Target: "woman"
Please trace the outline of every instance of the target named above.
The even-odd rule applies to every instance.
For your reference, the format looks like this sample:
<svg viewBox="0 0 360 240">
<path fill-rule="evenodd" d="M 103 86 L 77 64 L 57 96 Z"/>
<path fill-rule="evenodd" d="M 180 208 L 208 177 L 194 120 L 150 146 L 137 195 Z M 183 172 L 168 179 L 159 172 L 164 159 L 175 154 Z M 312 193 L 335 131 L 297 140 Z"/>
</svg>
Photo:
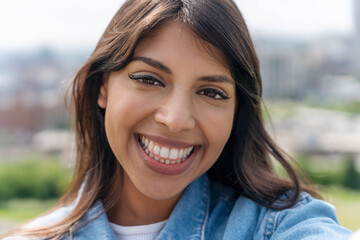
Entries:
<svg viewBox="0 0 360 240">
<path fill-rule="evenodd" d="M 73 98 L 75 109 L 75 125 L 77 140 L 77 161 L 73 184 L 54 210 L 30 223 L 15 233 L 21 237 L 79 239 L 308 239 L 341 239 L 350 235 L 350 231 L 338 225 L 333 208 L 320 200 L 314 199 L 300 183 L 294 171 L 283 154 L 271 140 L 264 128 L 261 113 L 261 81 L 258 62 L 247 28 L 236 5 L 229 0 L 130 0 L 124 3 L 107 28 L 93 53 L 77 74 L 73 82 Z M 287 172 L 290 180 L 279 179 L 273 171 L 271 157 L 280 162 Z"/>
</svg>

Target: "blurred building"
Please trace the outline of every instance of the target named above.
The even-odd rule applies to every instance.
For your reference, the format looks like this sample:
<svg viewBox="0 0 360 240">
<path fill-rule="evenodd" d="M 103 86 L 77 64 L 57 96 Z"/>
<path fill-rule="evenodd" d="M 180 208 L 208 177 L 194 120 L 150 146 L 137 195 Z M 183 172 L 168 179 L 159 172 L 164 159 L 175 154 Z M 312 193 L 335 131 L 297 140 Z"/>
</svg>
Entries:
<svg viewBox="0 0 360 240">
<path fill-rule="evenodd" d="M 69 125 L 70 116 L 65 106 L 65 94 L 68 88 L 68 83 L 74 76 L 77 69 L 82 63 L 86 57 L 86 54 L 72 53 L 57 53 L 48 48 L 43 48 L 35 51 L 19 53 L 1 53 L 0 64 L 0 148 L 6 148 L 20 144 L 31 144 L 32 138 L 34 134 L 45 129 L 67 129 Z"/>
<path fill-rule="evenodd" d="M 301 98 L 304 91 L 312 83 L 309 83 L 309 67 L 307 66 L 308 60 L 307 61 L 306 47 L 303 43 L 299 43 L 269 38 L 257 38 L 255 43 L 260 62 L 260 67 L 262 75 L 264 94 L 265 97 L 270 98 L 288 98 L 297 99 Z"/>
<path fill-rule="evenodd" d="M 354 41 L 353 39 L 354 45 L 353 43 L 355 51 L 353 52 L 355 53 L 354 60 L 355 58 L 353 67 L 355 75 L 360 79 L 360 1 L 358 0 L 353 0 L 354 18 L 355 28 Z"/>
<path fill-rule="evenodd" d="M 263 37 L 256 40 L 256 46 L 260 61 L 262 75 L 264 86 L 264 94 L 265 98 L 290 99 L 302 100 L 315 93 L 315 95 L 322 90 L 323 85 L 322 81 L 324 76 L 341 76 L 349 74 L 350 64 L 348 53 L 350 52 L 347 39 L 333 37 L 325 39 L 320 39 L 310 42 L 299 42 L 291 40 L 278 40 Z"/>
<path fill-rule="evenodd" d="M 269 129 L 277 140 L 288 152 L 295 153 L 322 154 L 328 155 L 335 154 L 352 154 L 360 157 L 360 150 L 359 146 L 360 142 L 360 116 L 342 112 L 315 108 L 303 107 L 295 107 L 292 110 L 292 115 L 287 115 L 287 117 L 278 117 L 273 118 L 272 124 L 274 124 L 275 130 L 268 126 Z"/>
<path fill-rule="evenodd" d="M 302 100 L 310 98 L 316 100 L 325 101 L 332 98 L 335 95 L 330 95 L 327 91 L 329 84 L 328 80 L 333 79 L 343 80 L 345 76 L 349 76 L 353 75 L 353 67 L 355 60 L 349 56 L 353 54 L 352 38 L 345 36 L 328 36 L 308 42 L 302 42 L 291 40 L 279 40 L 267 37 L 257 37 L 255 40 L 255 46 L 259 57 L 264 88 L 264 97 L 270 99 L 289 99 Z M 346 96 L 350 99 L 359 95 L 354 93 Z M 339 92 L 340 96 L 345 93 Z M 344 81 L 342 85 L 348 84 Z"/>
<path fill-rule="evenodd" d="M 360 0 L 353 0 L 355 30 L 354 34 L 346 36 L 332 35 L 306 41 L 302 41 L 291 39 L 277 39 L 270 36 L 255 36 L 255 47 L 259 57 L 264 88 L 264 97 L 270 99 L 290 99 L 301 100 L 310 99 L 316 101 L 332 101 L 345 100 L 343 101 L 359 100 L 360 78 Z M 333 86 L 342 86 L 333 92 Z"/>
<path fill-rule="evenodd" d="M 358 0 L 353 0 L 354 17 L 355 26 L 355 30 L 357 35 L 360 35 L 360 1 Z"/>
</svg>

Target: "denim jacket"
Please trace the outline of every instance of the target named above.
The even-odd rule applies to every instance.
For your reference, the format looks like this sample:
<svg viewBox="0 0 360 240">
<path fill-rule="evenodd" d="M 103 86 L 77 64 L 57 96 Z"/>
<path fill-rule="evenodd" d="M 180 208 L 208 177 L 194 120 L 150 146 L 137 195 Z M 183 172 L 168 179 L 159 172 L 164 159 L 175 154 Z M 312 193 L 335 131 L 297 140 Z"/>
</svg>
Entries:
<svg viewBox="0 0 360 240">
<path fill-rule="evenodd" d="M 302 193 L 300 199 L 295 206 L 284 210 L 273 210 L 260 205 L 246 197 L 237 195 L 232 189 L 215 182 L 210 182 L 207 176 L 203 175 L 187 187 L 172 212 L 165 226 L 155 240 L 174 240 L 223 239 L 229 240 L 236 239 L 257 239 L 296 240 L 300 239 L 317 240 L 348 239 L 351 234 L 349 230 L 339 225 L 336 216 L 334 207 L 326 202 L 312 198 L 308 193 Z M 95 239 L 116 240 L 115 235 L 110 225 L 100 200 L 98 200 L 79 221 L 75 223 L 69 231 L 62 239 L 89 240 Z M 63 207 L 50 214 L 40 218 L 31 223 L 30 226 L 39 226 L 59 220 L 67 215 L 73 208 L 75 204 L 71 206 Z M 289 193 L 285 193 L 275 204 L 281 204 L 281 200 L 289 199 Z"/>
</svg>

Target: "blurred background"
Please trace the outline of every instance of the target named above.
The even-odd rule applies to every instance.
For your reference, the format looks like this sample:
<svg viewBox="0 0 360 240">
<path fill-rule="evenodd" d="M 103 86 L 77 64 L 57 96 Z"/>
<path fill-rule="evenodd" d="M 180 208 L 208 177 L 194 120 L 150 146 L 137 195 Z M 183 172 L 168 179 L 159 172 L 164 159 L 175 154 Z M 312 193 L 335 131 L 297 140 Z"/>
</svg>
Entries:
<svg viewBox="0 0 360 240">
<path fill-rule="evenodd" d="M 303 168 L 322 193 L 323 198 L 336 206 L 340 223 L 353 230 L 360 228 L 360 0 L 236 0 L 252 35 L 261 64 L 264 89 L 264 111 L 267 127 L 279 145 L 287 151 Z M 1 31 L 0 46 L 0 234 L 5 231 L 51 208 L 67 187 L 71 178 L 74 155 L 73 136 L 71 132 L 72 118 L 65 106 L 66 91 L 77 70 L 91 53 L 105 28 L 123 1 L 109 0 L 105 2 L 80 0 L 76 1 L 15 0 L 0 2 L 0 27 Z"/>
</svg>

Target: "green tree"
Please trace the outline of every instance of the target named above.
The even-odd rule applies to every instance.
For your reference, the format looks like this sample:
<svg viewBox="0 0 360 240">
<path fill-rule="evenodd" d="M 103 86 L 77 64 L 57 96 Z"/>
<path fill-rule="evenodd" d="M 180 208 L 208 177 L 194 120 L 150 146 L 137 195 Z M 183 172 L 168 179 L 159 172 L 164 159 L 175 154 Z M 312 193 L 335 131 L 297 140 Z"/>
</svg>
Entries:
<svg viewBox="0 0 360 240">
<path fill-rule="evenodd" d="M 358 190 L 360 190 L 360 173 L 356 170 L 355 161 L 353 157 L 352 156 L 348 156 L 345 161 L 346 161 L 344 170 L 343 179 L 343 185 L 346 187 Z"/>
</svg>

